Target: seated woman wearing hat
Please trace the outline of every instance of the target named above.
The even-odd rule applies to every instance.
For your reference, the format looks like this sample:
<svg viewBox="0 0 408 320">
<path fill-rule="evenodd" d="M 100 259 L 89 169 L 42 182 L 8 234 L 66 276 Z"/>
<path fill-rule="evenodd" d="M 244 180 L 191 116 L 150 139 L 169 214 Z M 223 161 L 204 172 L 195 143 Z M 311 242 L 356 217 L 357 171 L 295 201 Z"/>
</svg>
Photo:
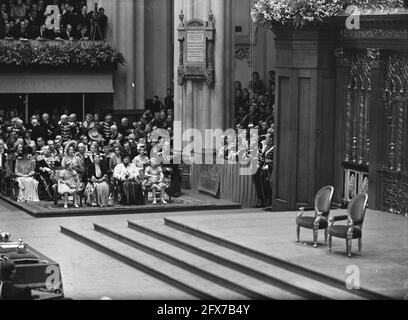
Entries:
<svg viewBox="0 0 408 320">
<path fill-rule="evenodd" d="M 143 183 L 143 189 L 146 191 L 152 191 L 153 195 L 153 204 L 158 203 L 156 198 L 157 192 L 161 192 L 161 199 L 163 204 L 167 203 L 164 198 L 165 191 L 168 186 L 164 180 L 164 176 L 162 168 L 160 167 L 156 158 L 152 158 L 150 161 L 150 165 L 145 171 L 144 175 L 145 179 Z"/>
<path fill-rule="evenodd" d="M 97 205 L 101 207 L 107 207 L 108 205 L 109 196 L 108 173 L 108 169 L 106 166 L 105 162 L 101 161 L 101 157 L 99 153 L 93 154 L 93 163 L 88 167 L 87 172 L 88 184 L 86 188 L 85 193 L 87 197 L 92 205 Z"/>
<path fill-rule="evenodd" d="M 113 177 L 117 182 L 119 186 L 121 197 L 121 204 L 130 205 L 140 205 L 144 204 L 144 199 L 140 181 L 140 170 L 134 164 L 130 162 L 130 154 L 124 154 L 122 159 L 122 163 L 117 165 L 114 170 Z"/>
<path fill-rule="evenodd" d="M 74 144 L 77 142 L 71 142 L 66 145 L 65 151 L 65 155 L 62 161 L 62 165 L 63 169 L 60 173 L 58 179 L 58 193 L 64 196 L 64 208 L 68 208 L 68 196 L 73 196 L 74 207 L 77 208 L 79 207 L 77 200 L 77 194 L 83 190 L 83 188 L 79 173 L 77 172 L 82 171 L 80 159 L 75 155 L 75 149 Z"/>
<path fill-rule="evenodd" d="M 39 182 L 35 178 L 35 168 L 36 164 L 34 159 L 29 148 L 24 148 L 22 144 L 17 145 L 17 151 L 18 155 L 16 160 L 15 169 L 16 181 L 18 184 L 19 191 L 18 194 L 18 202 L 24 202 L 28 201 L 39 202 L 38 189 Z"/>
</svg>

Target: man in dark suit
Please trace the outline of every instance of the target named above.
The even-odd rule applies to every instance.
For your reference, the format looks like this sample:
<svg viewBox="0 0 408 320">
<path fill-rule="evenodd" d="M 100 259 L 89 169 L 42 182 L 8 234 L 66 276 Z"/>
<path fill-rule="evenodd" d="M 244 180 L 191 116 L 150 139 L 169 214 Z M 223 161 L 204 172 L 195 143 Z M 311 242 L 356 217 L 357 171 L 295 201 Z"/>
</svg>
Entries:
<svg viewBox="0 0 408 320">
<path fill-rule="evenodd" d="M 50 147 L 46 145 L 43 149 L 43 155 L 37 157 L 36 165 L 37 179 L 39 183 L 43 185 L 50 199 L 53 199 L 53 191 L 52 186 L 53 184 L 52 177 L 54 173 L 54 169 L 60 166 L 61 164 L 59 161 L 58 157 L 52 156 Z"/>
<path fill-rule="evenodd" d="M 34 36 L 32 37 L 38 40 L 53 40 L 54 38 L 54 31 L 52 30 L 48 30 L 45 25 L 42 25 L 38 31 L 38 33 Z"/>
<path fill-rule="evenodd" d="M 103 39 L 100 40 L 104 40 L 106 36 L 106 32 L 108 21 L 108 19 L 106 15 L 105 16 L 105 11 L 103 7 L 100 7 L 98 11 L 98 17 L 97 22 L 100 28 L 102 35 Z"/>
<path fill-rule="evenodd" d="M 16 270 L 15 263 L 7 258 L 2 257 L 0 261 L 0 300 L 32 300 L 31 288 L 17 288 L 12 282 L 12 280 Z"/>
<path fill-rule="evenodd" d="M 70 40 L 71 41 L 75 39 L 73 30 L 72 25 L 68 24 L 67 25 L 65 29 L 62 33 L 62 39 L 66 40 Z"/>
<path fill-rule="evenodd" d="M 28 30 L 28 28 L 25 21 L 21 21 L 19 26 L 16 30 L 14 37 L 16 39 L 29 39 L 30 37 Z"/>
<path fill-rule="evenodd" d="M 61 24 L 64 28 L 67 28 L 67 25 L 71 25 L 75 30 L 76 26 L 76 17 L 72 4 L 68 3 L 66 6 L 66 11 L 63 15 L 62 17 Z"/>
<path fill-rule="evenodd" d="M 76 19 L 77 25 L 77 32 L 81 34 L 81 30 L 85 27 L 88 29 L 86 30 L 90 30 L 90 20 L 89 16 L 87 12 L 88 8 L 86 4 L 81 5 L 81 9 L 80 13 L 77 15 Z"/>
</svg>

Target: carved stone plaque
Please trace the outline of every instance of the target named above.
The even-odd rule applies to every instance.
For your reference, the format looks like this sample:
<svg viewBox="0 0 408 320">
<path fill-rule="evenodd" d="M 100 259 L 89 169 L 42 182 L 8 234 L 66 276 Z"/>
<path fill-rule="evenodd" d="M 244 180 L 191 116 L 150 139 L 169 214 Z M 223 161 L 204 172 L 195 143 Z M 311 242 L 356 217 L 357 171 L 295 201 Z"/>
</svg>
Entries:
<svg viewBox="0 0 408 320">
<path fill-rule="evenodd" d="M 213 17 L 212 12 L 209 16 L 209 20 L 205 21 L 198 19 L 192 19 L 184 22 L 184 15 L 181 11 L 180 16 L 180 24 L 178 28 L 178 36 L 180 56 L 179 56 L 178 79 L 179 85 L 184 85 L 186 79 L 206 81 L 209 87 L 214 86 L 214 54 L 213 49 L 215 29 L 213 22 Z"/>
<path fill-rule="evenodd" d="M 205 63 L 206 59 L 205 54 L 206 44 L 205 31 L 187 30 L 187 37 L 186 62 L 195 64 L 196 63 Z"/>
</svg>

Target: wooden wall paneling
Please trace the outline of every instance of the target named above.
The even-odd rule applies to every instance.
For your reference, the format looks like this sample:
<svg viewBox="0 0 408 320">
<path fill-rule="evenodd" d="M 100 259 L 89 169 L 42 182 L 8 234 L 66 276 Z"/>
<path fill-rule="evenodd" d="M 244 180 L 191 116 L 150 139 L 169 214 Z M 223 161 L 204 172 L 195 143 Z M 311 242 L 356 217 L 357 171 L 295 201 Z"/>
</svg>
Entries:
<svg viewBox="0 0 408 320">
<path fill-rule="evenodd" d="M 335 114 L 334 137 L 334 146 L 335 150 L 334 155 L 334 185 L 335 190 L 333 199 L 335 203 L 340 204 L 344 198 L 343 183 L 343 162 L 345 159 L 348 152 L 346 152 L 346 127 L 345 125 L 346 121 L 347 99 L 349 75 L 347 65 L 338 64 L 336 72 L 336 88 L 337 88 L 335 96 Z"/>
<path fill-rule="evenodd" d="M 318 138 L 317 136 L 316 164 L 319 166 L 315 170 L 317 179 L 314 193 L 324 186 L 329 185 L 333 185 L 334 175 L 334 166 L 335 148 L 334 150 L 335 138 L 334 134 L 335 132 L 335 87 L 336 83 L 335 78 L 335 70 L 330 68 L 331 69 L 325 69 L 319 73 L 319 86 L 317 92 L 322 92 L 319 96 L 318 106 L 316 120 Z"/>
<path fill-rule="evenodd" d="M 368 191 L 369 197 L 369 207 L 375 209 L 381 208 L 383 201 L 382 192 L 378 192 L 382 189 L 381 182 L 381 177 L 379 176 L 378 169 L 381 165 L 383 151 L 385 146 L 384 142 L 385 132 L 385 124 L 384 117 L 385 113 L 384 102 L 384 84 L 385 72 L 383 66 L 379 63 L 373 67 L 372 84 L 372 95 L 369 113 L 369 129 L 370 143 L 369 147 L 370 151 L 368 161 L 369 159 L 369 187 Z"/>
<path fill-rule="evenodd" d="M 312 89 L 316 84 L 315 78 L 311 71 L 304 71 L 300 73 L 297 86 L 299 87 L 298 93 L 297 116 L 297 128 L 298 126 L 296 141 L 297 148 L 296 161 L 296 174 L 295 178 L 296 200 L 296 206 L 305 206 L 309 205 L 310 195 L 314 188 L 313 182 L 315 177 L 312 176 L 314 171 L 314 160 L 316 145 L 313 136 L 313 128 L 315 125 L 314 109 L 312 105 L 315 101 L 313 95 L 314 90 Z"/>
<path fill-rule="evenodd" d="M 276 139 L 277 146 L 276 159 L 274 166 L 275 172 L 275 186 L 273 189 L 274 206 L 281 208 L 287 208 L 291 202 L 290 190 L 293 183 L 292 175 L 294 170 L 293 161 L 296 155 L 292 152 L 296 134 L 296 124 L 293 120 L 295 100 L 297 88 L 293 84 L 295 73 L 292 69 L 277 69 L 277 76 L 278 80 L 277 87 L 277 99 L 278 103 L 277 114 Z M 285 132 L 285 134 L 280 134 L 280 132 Z"/>
</svg>

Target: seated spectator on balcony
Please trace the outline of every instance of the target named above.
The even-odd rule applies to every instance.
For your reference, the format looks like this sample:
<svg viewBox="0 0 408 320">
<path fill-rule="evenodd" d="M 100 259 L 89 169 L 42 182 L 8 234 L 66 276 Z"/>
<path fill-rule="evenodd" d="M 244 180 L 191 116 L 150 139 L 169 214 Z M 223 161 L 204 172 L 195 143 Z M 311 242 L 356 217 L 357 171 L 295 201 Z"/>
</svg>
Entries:
<svg viewBox="0 0 408 320">
<path fill-rule="evenodd" d="M 34 178 L 35 174 L 35 161 L 33 157 L 31 149 L 27 148 L 28 147 L 24 148 L 22 144 L 18 144 L 18 148 L 20 156 L 17 157 L 15 167 L 16 182 L 18 183 L 19 192 L 18 193 L 18 202 L 25 202 L 30 201 L 37 202 L 39 201 L 38 192 L 38 181 Z"/>
<path fill-rule="evenodd" d="M 166 91 L 166 96 L 164 100 L 165 105 L 166 109 L 174 109 L 174 99 L 172 91 L 169 87 Z"/>
<path fill-rule="evenodd" d="M 76 16 L 74 12 L 74 8 L 73 8 L 72 4 L 68 3 L 66 5 L 66 10 L 62 15 L 61 24 L 63 28 L 67 29 L 67 25 L 71 25 L 73 29 L 73 34 L 79 34 L 75 31 L 77 31 L 77 25 Z"/>
<path fill-rule="evenodd" d="M 155 112 L 153 120 L 150 122 L 150 126 L 152 127 L 156 127 L 155 126 L 159 128 L 162 126 L 163 122 L 160 116 L 160 112 Z"/>
<path fill-rule="evenodd" d="M 100 40 L 104 40 L 106 37 L 106 32 L 107 28 L 108 20 L 107 16 L 105 14 L 105 10 L 102 6 L 98 11 L 98 15 L 97 22 L 100 28 L 102 35 L 103 38 Z"/>
<path fill-rule="evenodd" d="M 49 136 L 48 133 L 44 127 L 40 125 L 39 121 L 37 117 L 33 117 L 31 121 L 31 126 L 30 128 L 31 132 L 31 136 L 32 140 L 36 141 L 38 137 L 42 137 L 44 139 L 48 140 Z"/>
<path fill-rule="evenodd" d="M 242 122 L 242 124 L 243 128 L 247 128 L 251 129 L 255 127 L 258 124 L 259 118 L 257 111 L 257 105 L 256 103 L 252 103 L 249 109 L 249 112 L 245 117 Z"/>
<path fill-rule="evenodd" d="M 82 4 L 80 12 L 77 14 L 76 19 L 77 25 L 77 29 L 82 35 L 82 30 L 85 26 L 87 31 L 90 29 L 90 18 L 88 12 L 88 8 L 86 4 Z"/>
<path fill-rule="evenodd" d="M 95 126 L 96 126 L 99 131 L 101 124 L 101 115 L 99 113 L 95 113 L 93 117 L 94 117 Z"/>
<path fill-rule="evenodd" d="M 23 4 L 23 0 L 15 0 L 15 1 L 11 9 L 10 14 L 11 17 L 17 20 L 21 20 L 25 18 L 27 14 L 28 10 L 28 9 L 24 3 Z"/>
<path fill-rule="evenodd" d="M 154 115 L 156 112 L 160 112 L 163 106 L 163 105 L 158 96 L 157 95 L 153 97 L 151 104 L 150 110 Z"/>
<path fill-rule="evenodd" d="M 89 41 L 90 39 L 89 34 L 89 30 L 87 26 L 83 26 L 80 31 L 80 35 L 79 40 L 85 41 Z"/>
<path fill-rule="evenodd" d="M 94 126 L 95 124 L 93 120 L 93 115 L 91 114 L 86 114 L 85 119 L 85 120 L 82 124 L 80 128 L 80 131 L 82 135 L 87 135 L 90 129 L 91 130 Z"/>
<path fill-rule="evenodd" d="M 58 131 L 62 138 L 62 142 L 66 142 L 70 140 L 75 134 L 75 127 L 71 126 L 71 125 L 69 122 L 69 118 L 67 115 L 63 115 L 62 114 L 61 119 L 58 125 Z"/>
<path fill-rule="evenodd" d="M 60 41 L 64 40 L 64 36 L 62 32 L 61 28 L 57 27 L 55 27 L 53 31 L 53 36 L 52 36 L 54 40 L 58 40 Z"/>
<path fill-rule="evenodd" d="M 73 30 L 72 25 L 68 24 L 67 24 L 66 28 L 62 33 L 62 39 L 72 41 L 75 39 Z"/>
<path fill-rule="evenodd" d="M 263 94 L 265 91 L 265 86 L 263 81 L 261 80 L 258 72 L 253 72 L 252 77 L 252 79 L 249 84 L 249 89 L 251 89 L 253 93 Z"/>
<path fill-rule="evenodd" d="M 43 0 L 38 0 L 38 13 L 41 18 L 42 16 L 44 20 L 43 20 L 45 23 L 45 14 L 46 8 L 45 1 Z"/>
<path fill-rule="evenodd" d="M 54 34 L 53 30 L 51 30 L 47 29 L 45 25 L 43 24 L 34 36 L 31 37 L 34 38 L 37 40 L 50 40 L 54 39 Z"/>
<path fill-rule="evenodd" d="M 43 127 L 47 134 L 46 140 L 50 139 L 54 137 L 55 125 L 50 121 L 50 117 L 48 113 L 44 113 L 42 116 L 41 126 Z"/>
<path fill-rule="evenodd" d="M 103 135 L 104 139 L 109 142 L 110 138 L 111 138 L 111 134 L 112 134 L 110 129 L 113 124 L 114 126 L 114 122 L 112 120 L 112 113 L 111 115 L 110 113 L 105 116 L 105 120 L 102 125 Z"/>
<path fill-rule="evenodd" d="M 35 4 L 33 4 L 31 9 L 28 15 L 28 19 L 31 25 L 39 28 L 44 22 L 44 21 L 43 17 L 40 17 L 38 11 L 38 6 Z"/>
<path fill-rule="evenodd" d="M 37 150 L 38 150 L 42 152 L 42 150 L 45 146 L 45 141 L 43 137 L 39 136 L 38 138 L 37 136 L 36 142 Z"/>
<path fill-rule="evenodd" d="M 65 2 L 63 2 L 59 4 L 60 11 L 61 17 L 67 12 L 67 3 Z"/>
<path fill-rule="evenodd" d="M 128 118 L 122 118 L 121 120 L 121 124 L 118 129 L 119 133 L 123 135 L 123 136 L 127 136 L 131 133 L 131 129 L 133 129 L 130 127 Z"/>
<path fill-rule="evenodd" d="M 4 1 L 3 3 L 1 3 L 0 8 L 0 12 L 1 16 L 2 14 L 7 13 L 8 15 L 9 10 L 6 3 Z"/>
<path fill-rule="evenodd" d="M 13 40 L 14 38 L 14 32 L 11 24 L 10 23 L 6 23 L 5 26 L 4 31 L 1 37 L 2 38 L 6 40 Z"/>
<path fill-rule="evenodd" d="M 72 128 L 73 134 L 73 135 L 72 139 L 77 140 L 79 139 L 80 128 L 80 124 L 77 119 L 77 115 L 75 113 L 71 113 L 69 117 L 69 122 Z"/>
</svg>

